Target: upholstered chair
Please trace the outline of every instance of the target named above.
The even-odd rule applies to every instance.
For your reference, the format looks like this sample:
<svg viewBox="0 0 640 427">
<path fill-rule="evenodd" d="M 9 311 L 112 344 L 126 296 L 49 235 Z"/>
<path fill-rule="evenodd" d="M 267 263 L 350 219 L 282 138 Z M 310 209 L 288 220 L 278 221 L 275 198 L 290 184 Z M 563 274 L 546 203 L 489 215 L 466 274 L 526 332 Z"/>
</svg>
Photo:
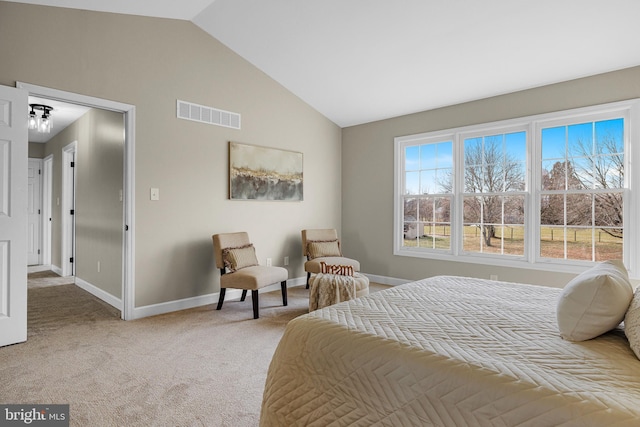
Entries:
<svg viewBox="0 0 640 427">
<path fill-rule="evenodd" d="M 283 305 L 287 307 L 287 286 L 288 272 L 285 268 L 273 266 L 260 266 L 255 253 L 255 249 L 251 243 L 246 232 L 216 234 L 212 236 L 216 266 L 220 269 L 221 274 L 220 281 L 220 290 L 217 311 L 222 308 L 227 287 L 228 288 L 243 289 L 241 301 L 245 300 L 247 291 L 251 290 L 254 320 L 259 318 L 259 305 L 258 290 L 264 287 L 280 282 L 281 286 Z"/>
<path fill-rule="evenodd" d="M 302 231 L 302 246 L 303 254 L 308 259 L 305 263 L 304 268 L 307 273 L 307 280 L 306 287 L 309 288 L 309 280 L 312 274 L 320 273 L 321 269 L 321 261 L 328 265 L 336 265 L 351 266 L 355 272 L 360 271 L 360 262 L 343 256 L 336 229 L 306 229 Z"/>
</svg>

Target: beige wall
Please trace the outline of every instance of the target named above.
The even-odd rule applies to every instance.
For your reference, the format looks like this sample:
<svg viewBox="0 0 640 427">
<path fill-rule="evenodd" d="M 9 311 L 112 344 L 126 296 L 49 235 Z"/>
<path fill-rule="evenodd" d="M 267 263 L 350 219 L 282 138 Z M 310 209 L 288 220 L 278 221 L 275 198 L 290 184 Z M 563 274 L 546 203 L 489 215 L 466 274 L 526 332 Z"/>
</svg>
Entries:
<svg viewBox="0 0 640 427">
<path fill-rule="evenodd" d="M 343 247 L 346 254 L 360 260 L 362 270 L 368 273 L 394 278 L 415 279 L 444 274 L 448 274 L 487 278 L 492 274 L 497 274 L 500 280 L 563 286 L 573 275 L 541 271 L 531 271 L 466 263 L 436 261 L 418 258 L 393 256 L 393 227 L 394 137 L 544 113 L 640 97 L 640 66 L 615 72 L 510 94 L 343 129 L 342 159 L 343 163 Z"/>
<path fill-rule="evenodd" d="M 52 182 L 52 264 L 58 268 L 62 266 L 61 253 L 62 239 L 61 228 L 64 214 L 61 210 L 62 190 L 62 149 L 72 142 L 76 142 L 75 220 L 76 248 L 74 259 L 75 269 L 75 276 L 118 298 L 122 295 L 122 249 L 123 205 L 120 199 L 120 192 L 123 187 L 124 117 L 122 113 L 92 109 L 49 141 L 45 146 L 45 156 L 53 155 Z M 96 266 L 100 261 L 100 273 Z"/>
<path fill-rule="evenodd" d="M 299 230 L 308 227 L 341 227 L 341 129 L 190 22 L 0 2 L 0 84 L 10 86 L 19 81 L 136 105 L 135 188 L 135 307 L 218 292 L 219 274 L 213 263 L 211 237 L 213 233 L 243 230 L 249 232 L 261 263 L 271 256 L 275 265 L 282 265 L 284 256 L 290 256 L 290 278 L 304 277 Z M 304 156 L 304 202 L 248 202 L 227 200 L 229 140 L 302 152 Z M 242 114 L 242 131 L 176 119 L 176 98 Z M 160 201 L 149 201 L 150 187 L 160 188 Z M 55 48 L 41 49 L 42 34 L 46 34 L 46 44 Z"/>
<path fill-rule="evenodd" d="M 30 142 L 28 146 L 28 154 L 29 158 L 36 158 L 41 159 L 45 157 L 45 144 L 41 143 L 34 143 Z"/>
</svg>

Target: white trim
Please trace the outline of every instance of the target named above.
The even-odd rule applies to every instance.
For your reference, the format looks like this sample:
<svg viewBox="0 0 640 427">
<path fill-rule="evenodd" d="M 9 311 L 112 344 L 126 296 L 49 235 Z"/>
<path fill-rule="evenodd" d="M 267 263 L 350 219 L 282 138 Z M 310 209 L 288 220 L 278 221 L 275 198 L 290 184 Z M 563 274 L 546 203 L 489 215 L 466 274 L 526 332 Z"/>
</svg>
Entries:
<svg viewBox="0 0 640 427">
<path fill-rule="evenodd" d="M 365 276 L 372 282 L 378 283 L 390 286 L 398 286 L 407 283 L 413 282 L 413 280 L 405 279 L 395 278 L 384 276 L 362 273 Z"/>
<path fill-rule="evenodd" d="M 77 93 L 69 92 L 46 87 L 23 82 L 16 82 L 16 87 L 18 88 L 27 90 L 31 96 L 45 97 L 49 99 L 67 102 L 72 102 L 83 105 L 98 108 L 121 112 L 126 112 L 135 107 L 132 105 L 110 100 L 85 95 Z"/>
<path fill-rule="evenodd" d="M 532 237 L 535 224 L 539 219 L 537 196 L 537 164 L 533 164 L 540 155 L 540 148 L 531 144 L 542 126 L 546 127 L 559 120 L 564 123 L 581 120 L 588 120 L 596 116 L 598 120 L 604 116 L 617 114 L 625 117 L 625 126 L 629 127 L 625 135 L 625 178 L 633 194 L 626 190 L 625 209 L 625 263 L 632 278 L 640 278 L 640 243 L 636 242 L 640 229 L 632 213 L 640 211 L 640 199 L 637 195 L 640 191 L 640 174 L 634 172 L 634 165 L 640 165 L 640 149 L 633 146 L 640 143 L 640 98 L 617 102 L 518 118 L 398 137 L 394 138 L 394 223 L 393 254 L 401 256 L 528 269 L 572 273 L 580 273 L 594 263 L 574 260 L 569 264 L 564 260 L 539 259 L 538 254 L 538 245 Z M 452 239 L 451 252 L 403 247 L 402 229 L 403 205 L 400 201 L 403 196 L 403 185 L 401 173 L 404 168 L 404 147 L 422 141 L 435 142 L 454 140 L 454 157 L 460 166 L 463 154 L 455 150 L 461 145 L 461 137 L 480 132 L 487 134 L 494 130 L 504 133 L 506 129 L 512 129 L 518 127 L 527 128 L 528 147 L 527 160 L 527 191 L 530 193 L 525 200 L 525 208 L 527 212 L 525 231 L 529 237 L 524 257 L 502 257 L 494 255 L 462 252 L 462 236 Z M 462 188 L 462 169 L 455 167 L 456 205 L 459 207 Z M 461 209 L 451 209 L 451 225 L 459 228 L 462 223 L 459 213 Z"/>
<path fill-rule="evenodd" d="M 125 117 L 124 180 L 123 209 L 125 229 L 128 226 L 128 231 L 123 230 L 123 256 L 122 289 L 123 303 L 121 315 L 122 319 L 127 320 L 132 319 L 135 305 L 135 175 L 135 123 L 136 107 L 133 105 L 45 87 L 22 82 L 16 82 L 16 87 L 27 90 L 31 95 L 89 106 L 123 113 Z"/>
<path fill-rule="evenodd" d="M 217 302 L 219 293 L 205 295 L 160 303 L 134 308 L 132 319 L 138 319 L 188 309 L 214 304 Z M 231 297 L 224 300 L 240 299 L 241 291 L 237 290 L 229 290 L 230 291 L 225 295 Z"/>
<path fill-rule="evenodd" d="M 133 319 L 137 319 L 157 315 L 214 304 L 218 304 L 219 292 L 205 295 L 166 302 L 139 307 L 135 307 Z M 235 300 L 241 299 L 242 290 L 229 288 L 226 292 L 225 297 L 225 302 Z M 306 276 L 287 280 L 287 288 L 306 286 Z M 281 290 L 280 284 L 276 283 L 260 289 L 258 293 L 263 293 L 277 291 Z"/>
<path fill-rule="evenodd" d="M 37 237 L 37 261 L 34 265 L 40 265 L 44 263 L 43 258 L 43 252 L 44 254 L 43 245 L 44 240 L 43 237 L 45 224 L 44 217 L 44 190 L 43 186 L 44 178 L 43 169 L 44 159 L 40 158 L 35 158 L 29 157 L 27 161 L 37 163 L 39 171 L 38 178 L 38 194 L 37 207 L 40 212 L 39 215 Z M 29 261 L 27 265 L 30 265 Z"/>
<path fill-rule="evenodd" d="M 74 273 L 74 265 L 69 259 L 74 255 L 75 239 L 75 217 L 69 214 L 70 210 L 75 208 L 76 168 L 70 166 L 70 161 L 75 161 L 77 152 L 77 141 L 73 141 L 62 148 L 61 173 L 62 190 L 61 215 L 61 260 L 63 276 L 72 276 Z M 68 238 L 71 234 L 71 239 Z"/>
<path fill-rule="evenodd" d="M 124 246 L 123 249 L 122 295 L 124 303 L 120 318 L 127 320 L 134 318 L 135 298 L 135 222 L 135 123 L 136 111 L 134 106 L 130 106 L 128 110 L 124 111 L 125 117 L 125 130 L 124 177 L 123 212 L 124 218 L 123 241 Z"/>
<path fill-rule="evenodd" d="M 43 158 L 42 195 L 42 257 L 41 262 L 43 265 L 47 265 L 51 264 L 51 259 L 52 247 L 51 249 L 52 227 L 51 221 L 52 213 L 52 198 L 53 176 L 53 155 L 51 154 Z"/>
<path fill-rule="evenodd" d="M 58 266 L 52 264 L 51 267 L 51 271 L 57 274 L 57 275 L 62 277 L 62 269 Z"/>
<path fill-rule="evenodd" d="M 50 271 L 52 270 L 52 266 L 47 264 L 42 264 L 40 265 L 28 266 L 27 268 L 27 272 L 28 274 L 38 272 L 46 271 Z"/>
<path fill-rule="evenodd" d="M 76 277 L 74 281 L 76 286 L 77 286 L 88 292 L 96 297 L 101 300 L 121 311 L 122 309 L 122 300 L 112 295 L 84 280 Z"/>
</svg>

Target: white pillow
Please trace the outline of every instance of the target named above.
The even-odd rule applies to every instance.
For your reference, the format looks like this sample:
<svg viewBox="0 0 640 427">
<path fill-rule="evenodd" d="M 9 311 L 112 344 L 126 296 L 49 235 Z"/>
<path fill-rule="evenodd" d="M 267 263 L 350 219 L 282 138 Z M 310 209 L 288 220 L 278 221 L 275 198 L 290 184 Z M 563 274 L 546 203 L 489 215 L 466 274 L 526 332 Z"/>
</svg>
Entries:
<svg viewBox="0 0 640 427">
<path fill-rule="evenodd" d="M 640 285 L 635 292 L 632 300 L 624 319 L 624 324 L 625 334 L 627 337 L 631 348 L 640 360 Z"/>
<path fill-rule="evenodd" d="M 607 261 L 598 264 L 577 276 L 566 285 L 558 300 L 557 309 L 557 320 L 561 337 L 570 341 L 582 341 L 594 338 L 616 327 L 623 320 L 633 296 L 633 289 L 629 281 L 628 274 L 621 261 Z"/>
</svg>

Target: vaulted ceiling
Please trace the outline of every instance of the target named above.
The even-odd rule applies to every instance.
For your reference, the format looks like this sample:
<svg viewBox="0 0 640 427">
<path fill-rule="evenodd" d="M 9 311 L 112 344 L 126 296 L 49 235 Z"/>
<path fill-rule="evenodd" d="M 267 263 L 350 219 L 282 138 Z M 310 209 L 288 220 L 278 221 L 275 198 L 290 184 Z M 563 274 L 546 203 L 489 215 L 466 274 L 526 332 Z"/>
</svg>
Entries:
<svg viewBox="0 0 640 427">
<path fill-rule="evenodd" d="M 467 0 L 171 0 L 138 1 L 123 0 L 23 0 L 19 2 L 120 13 L 189 20 L 232 49 L 341 127 L 345 127 L 625 68 L 640 65 L 640 0 L 540 0 L 536 1 L 494 0 L 473 1 Z"/>
</svg>

